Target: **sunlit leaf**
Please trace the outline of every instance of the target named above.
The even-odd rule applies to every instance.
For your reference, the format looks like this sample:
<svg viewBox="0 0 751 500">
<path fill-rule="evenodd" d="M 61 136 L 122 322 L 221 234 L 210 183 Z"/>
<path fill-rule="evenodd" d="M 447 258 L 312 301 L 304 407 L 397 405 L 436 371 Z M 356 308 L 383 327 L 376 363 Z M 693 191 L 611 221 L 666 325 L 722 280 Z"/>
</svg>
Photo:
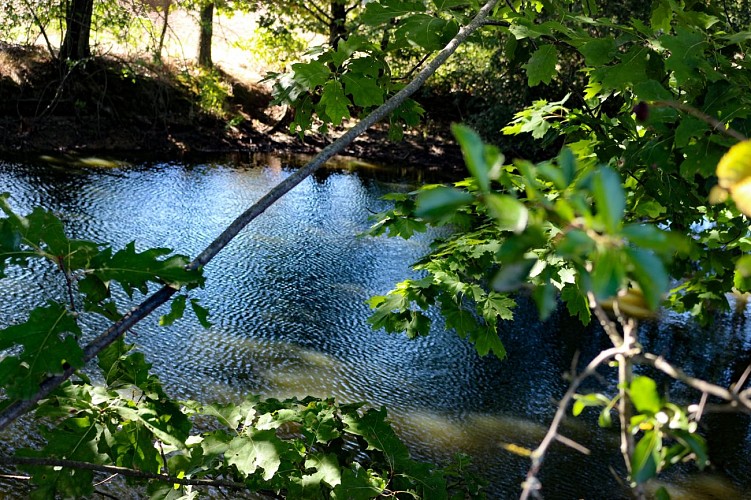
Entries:
<svg viewBox="0 0 751 500">
<path fill-rule="evenodd" d="M 375 26 L 389 22 L 391 19 L 416 12 L 424 12 L 426 9 L 425 2 L 393 0 L 382 0 L 378 2 L 368 2 L 364 11 L 360 18 L 361 21 L 368 25 Z"/>
<path fill-rule="evenodd" d="M 636 410 L 642 413 L 655 414 L 661 410 L 662 406 L 662 400 L 657 390 L 657 386 L 654 380 L 645 376 L 637 376 L 631 382 L 629 394 Z"/>
<path fill-rule="evenodd" d="M 465 164 L 470 173 L 477 181 L 480 188 L 483 192 L 488 192 L 490 185 L 489 171 L 491 166 L 486 163 L 485 156 L 485 144 L 477 133 L 469 127 L 459 124 L 453 124 L 451 128 L 454 135 L 461 147 L 464 158 Z"/>
<path fill-rule="evenodd" d="M 377 106 L 383 103 L 384 90 L 377 83 L 375 79 L 369 77 L 348 72 L 343 75 L 342 79 L 346 93 L 352 96 L 353 101 L 356 106 L 360 106 L 365 108 L 373 106 Z"/>
<path fill-rule="evenodd" d="M 663 295 L 667 290 L 669 282 L 669 276 L 661 260 L 651 251 L 639 248 L 626 248 L 625 253 L 632 267 L 632 273 L 639 285 L 647 304 L 650 309 L 654 310 L 660 305 Z"/>
<path fill-rule="evenodd" d="M 622 186 L 620 177 L 615 171 L 608 167 L 601 167 L 594 176 L 592 187 L 598 216 L 602 221 L 607 231 L 614 234 L 622 224 L 625 211 L 625 194 Z"/>
<path fill-rule="evenodd" d="M 209 320 L 210 310 L 202 306 L 201 306 L 198 299 L 191 299 L 190 301 L 191 307 L 199 322 L 204 328 L 209 328 L 213 325 Z"/>
<path fill-rule="evenodd" d="M 159 322 L 159 326 L 170 326 L 177 320 L 183 317 L 186 305 L 187 296 L 183 295 L 177 295 L 172 301 L 170 307 L 170 311 L 166 314 L 160 317 Z"/>
<path fill-rule="evenodd" d="M 320 100 L 320 105 L 323 111 L 330 121 L 335 125 L 340 125 L 343 119 L 350 118 L 349 108 L 350 102 L 346 97 L 342 86 L 340 82 L 334 80 L 330 80 L 324 84 Z"/>
<path fill-rule="evenodd" d="M 486 196 L 485 200 L 491 213 L 495 219 L 500 230 L 505 231 L 511 231 L 517 234 L 521 233 L 527 226 L 529 218 L 529 212 L 525 205 L 513 196 L 491 193 Z"/>
<path fill-rule="evenodd" d="M 251 429 L 242 435 L 235 437 L 230 443 L 225 455 L 228 464 L 234 465 L 243 476 L 253 475 L 259 468 L 263 470 L 261 476 L 266 480 L 270 480 L 277 471 L 281 463 L 281 456 L 286 454 L 289 446 L 278 438 L 274 430 L 255 431 Z"/>
<path fill-rule="evenodd" d="M 324 63 L 317 61 L 311 61 L 307 63 L 294 63 L 291 68 L 294 72 L 294 78 L 297 83 L 308 89 L 313 89 L 317 87 L 322 86 L 327 82 L 331 75 L 331 71 Z"/>
<path fill-rule="evenodd" d="M 451 187 L 440 186 L 434 189 L 420 192 L 417 199 L 416 215 L 421 217 L 438 218 L 452 215 L 459 208 L 472 201 L 475 198 L 468 192 Z"/>
</svg>

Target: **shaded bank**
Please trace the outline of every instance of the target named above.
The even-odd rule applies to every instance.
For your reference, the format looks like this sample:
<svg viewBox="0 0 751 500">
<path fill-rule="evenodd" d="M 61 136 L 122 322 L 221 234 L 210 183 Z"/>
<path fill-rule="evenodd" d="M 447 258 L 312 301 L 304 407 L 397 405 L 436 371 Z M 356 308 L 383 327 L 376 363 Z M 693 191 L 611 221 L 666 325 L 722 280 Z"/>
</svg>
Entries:
<svg viewBox="0 0 751 500">
<path fill-rule="evenodd" d="M 316 153 L 343 132 L 335 130 L 328 136 L 313 134 L 303 140 L 286 132 L 292 111 L 273 105 L 267 87 L 239 80 L 221 70 L 209 76 L 172 65 L 136 62 L 110 56 L 92 58 L 63 70 L 42 51 L 34 47 L 2 45 L 0 49 L 0 156 L 36 155 L 45 153 L 131 155 L 149 156 L 153 158 L 192 158 L 213 154 L 266 152 L 283 153 Z M 386 131 L 377 127 L 350 145 L 343 154 L 375 162 L 461 170 L 461 154 L 447 132 L 447 124 L 431 116 L 422 130 L 409 133 L 399 143 L 388 140 Z"/>
</svg>

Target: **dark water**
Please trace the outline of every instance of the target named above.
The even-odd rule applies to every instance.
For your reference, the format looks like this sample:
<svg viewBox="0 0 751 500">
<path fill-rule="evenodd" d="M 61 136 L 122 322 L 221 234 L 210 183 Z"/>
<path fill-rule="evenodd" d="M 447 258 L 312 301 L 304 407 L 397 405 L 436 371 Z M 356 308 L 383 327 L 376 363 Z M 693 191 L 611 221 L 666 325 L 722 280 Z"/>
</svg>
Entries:
<svg viewBox="0 0 751 500">
<path fill-rule="evenodd" d="M 506 361 L 478 357 L 469 345 L 443 329 L 438 318 L 432 336 L 414 341 L 372 330 L 365 322 L 370 312 L 365 302 L 370 296 L 384 293 L 410 274 L 408 265 L 425 252 L 428 239 L 357 238 L 368 226 L 368 214 L 388 207 L 379 198 L 388 192 L 413 189 L 418 176 L 408 170 L 364 168 L 356 170 L 327 170 L 308 179 L 262 215 L 206 267 L 207 287 L 194 293 L 213 313 L 214 326 L 206 331 L 189 317 L 168 328 L 156 327 L 156 316 L 140 324 L 128 339 L 140 346 L 173 396 L 206 400 L 232 400 L 252 392 L 277 397 L 315 395 L 387 406 L 395 426 L 417 455 L 439 461 L 460 450 L 472 454 L 492 484 L 492 498 L 517 497 L 529 461 L 503 450 L 504 443 L 534 448 L 540 441 L 566 387 L 563 377 L 577 351 L 584 363 L 607 345 L 607 339 L 593 327 L 585 329 L 561 314 L 541 325 L 530 307 L 521 307 L 514 322 L 504 326 L 503 337 L 510 354 Z M 246 161 L 192 164 L 164 163 L 141 164 L 115 169 L 91 169 L 35 163 L 0 163 L 0 192 L 9 191 L 13 207 L 23 214 L 38 204 L 61 214 L 72 236 L 112 243 L 116 249 L 135 239 L 138 249 L 162 245 L 194 257 L 235 217 L 288 174 L 292 159 L 259 156 Z M 741 373 L 751 358 L 749 329 L 739 318 L 721 317 L 717 326 L 704 331 L 687 325 L 686 318 L 668 316 L 659 324 L 642 327 L 645 346 L 683 364 L 692 373 L 726 385 Z M 622 472 L 615 430 L 596 430 L 586 418 L 568 422 L 565 434 L 593 450 L 589 458 L 555 446 L 547 459 L 542 477 L 546 498 L 623 498 L 624 492 L 613 479 L 609 467 Z M 736 415 L 711 415 L 704 422 L 723 431 L 709 435 L 715 468 L 697 477 L 682 470 L 667 479 L 702 498 L 711 498 L 700 489 L 732 487 L 719 496 L 743 498 L 751 465 L 748 418 Z M 30 278 L 17 271 L 0 283 L 0 326 L 21 318 L 25 309 L 46 297 L 62 294 L 62 284 L 50 273 Z M 92 336 L 104 325 L 91 323 Z"/>
</svg>

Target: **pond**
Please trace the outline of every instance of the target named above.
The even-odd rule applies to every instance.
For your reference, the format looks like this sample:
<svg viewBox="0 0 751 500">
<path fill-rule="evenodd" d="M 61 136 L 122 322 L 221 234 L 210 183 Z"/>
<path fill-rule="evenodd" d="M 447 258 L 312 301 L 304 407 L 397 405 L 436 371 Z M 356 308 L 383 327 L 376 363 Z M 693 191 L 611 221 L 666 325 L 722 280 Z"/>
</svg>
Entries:
<svg viewBox="0 0 751 500">
<path fill-rule="evenodd" d="M 490 481 L 491 498 L 516 497 L 530 461 L 504 450 L 506 443 L 534 448 L 542 438 L 566 386 L 564 377 L 576 352 L 585 363 L 609 341 L 597 328 L 584 328 L 561 312 L 543 324 L 537 320 L 535 310 L 522 302 L 515 321 L 501 328 L 509 359 L 480 358 L 468 344 L 444 328 L 436 316 L 431 336 L 413 341 L 369 328 L 367 298 L 389 291 L 395 283 L 410 275 L 409 264 L 426 252 L 429 236 L 421 235 L 410 240 L 358 237 L 369 225 L 368 215 L 389 207 L 380 197 L 390 192 L 413 189 L 423 174 L 411 170 L 361 165 L 358 169 L 326 168 L 298 186 L 242 232 L 205 270 L 206 288 L 191 293 L 212 311 L 213 326 L 207 331 L 189 316 L 168 328 L 157 327 L 156 315 L 138 325 L 127 339 L 138 344 L 173 397 L 233 401 L 251 393 L 281 398 L 307 395 L 334 396 L 341 402 L 364 401 L 373 406 L 386 406 L 392 422 L 417 457 L 440 461 L 461 450 L 474 456 L 477 466 Z M 113 169 L 89 168 L 67 164 L 0 162 L 0 192 L 11 192 L 11 205 L 23 214 L 39 204 L 60 214 L 71 236 L 110 242 L 116 249 L 135 239 L 137 248 L 168 247 L 191 256 L 197 255 L 228 223 L 292 171 L 299 159 L 269 156 L 193 164 L 144 162 Z M 714 328 L 702 330 L 683 317 L 667 315 L 660 322 L 641 327 L 646 348 L 681 362 L 692 373 L 726 385 L 743 371 L 751 356 L 751 335 L 743 317 L 721 316 Z M 621 498 L 626 496 L 608 468 L 622 471 L 615 429 L 597 430 L 590 415 L 567 422 L 564 433 L 592 450 L 592 455 L 585 458 L 566 448 L 554 446 L 541 475 L 547 498 Z M 714 468 L 697 476 L 684 468 L 666 479 L 696 493 L 713 488 L 735 497 L 751 485 L 748 417 L 720 414 L 707 417 L 704 424 L 722 430 L 709 435 Z M 21 319 L 28 307 L 47 296 L 63 294 L 62 284 L 51 275 L 28 276 L 17 271 L 1 282 L 0 326 Z M 92 336 L 104 325 L 88 324 Z"/>
</svg>

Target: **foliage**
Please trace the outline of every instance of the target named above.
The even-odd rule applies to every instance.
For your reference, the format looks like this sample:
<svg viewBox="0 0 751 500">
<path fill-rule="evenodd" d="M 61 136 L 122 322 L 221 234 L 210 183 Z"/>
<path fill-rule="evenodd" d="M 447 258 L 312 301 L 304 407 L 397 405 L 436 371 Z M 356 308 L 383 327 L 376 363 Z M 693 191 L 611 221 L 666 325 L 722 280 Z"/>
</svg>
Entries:
<svg viewBox="0 0 751 500">
<path fill-rule="evenodd" d="M 584 84 L 570 86 L 568 94 L 557 100 L 541 98 L 519 113 L 502 131 L 509 135 L 528 134 L 546 144 L 567 144 L 556 159 L 534 163 L 518 159 L 507 165 L 502 154 L 465 126 L 453 127 L 472 178 L 446 186 L 424 186 L 408 196 L 394 196 L 395 209 L 376 216 L 372 233 L 406 237 L 428 225 L 452 228 L 448 235 L 435 240 L 430 253 L 414 266 L 424 277 L 401 282 L 387 295 L 371 299 L 373 325 L 412 336 L 428 333 L 427 307 L 437 305 L 450 328 L 472 341 L 479 353 L 506 354 L 497 333 L 498 321 L 511 318 L 514 292 L 530 292 L 543 319 L 561 302 L 586 324 L 593 309 L 612 308 L 630 335 L 634 327 L 626 319 L 647 317 L 661 305 L 692 313 L 701 322 L 711 322 L 713 310 L 727 307 L 726 294 L 733 290 L 748 291 L 748 224 L 734 205 L 712 204 L 723 199 L 709 194 L 717 176 L 740 210 L 748 210 L 746 141 L 727 150 L 749 131 L 749 62 L 746 55 L 747 33 L 735 33 L 728 17 L 719 6 L 657 2 L 647 18 L 617 23 L 606 17 L 596 18 L 592 1 L 587 16 L 563 2 L 538 4 L 539 9 L 521 9 L 512 2 L 498 9 L 499 30 L 517 41 L 503 50 L 514 53 L 524 41 L 532 45 L 522 64 L 530 88 L 558 81 L 563 53 L 573 52 Z M 634 414 L 623 436 L 632 484 L 636 488 L 668 466 L 690 454 L 702 468 L 707 462 L 703 439 L 696 434 L 696 414 L 658 398 L 650 378 L 635 378 L 627 391 L 631 368 L 640 353 L 636 338 L 619 337 L 617 323 L 601 317 L 616 347 L 627 346 L 634 350 L 619 359 L 621 392 L 615 398 L 598 395 L 579 399 L 574 411 L 581 412 L 584 404 L 602 404 L 601 423 L 610 422 L 610 410 L 621 400 L 620 415 L 633 403 Z M 488 315 L 485 303 L 492 295 L 507 301 Z M 641 431 L 641 439 L 634 445 L 629 436 Z"/>
<path fill-rule="evenodd" d="M 183 71 L 178 75 L 178 81 L 187 88 L 189 92 L 197 96 L 198 103 L 202 110 L 217 116 L 223 115 L 230 91 L 228 84 L 222 79 L 220 74 L 216 69 L 197 68 Z"/>
<path fill-rule="evenodd" d="M 70 303 L 52 300 L 32 310 L 25 321 L 0 330 L 0 347 L 5 353 L 0 364 L 4 408 L 20 399 L 29 399 L 48 376 L 75 369 L 78 377 L 63 384 L 37 406 L 36 413 L 45 443 L 40 449 L 18 449 L 17 464 L 31 475 L 32 498 L 79 497 L 94 493 L 94 471 L 126 473 L 130 481 L 146 485 L 151 498 L 194 498 L 198 493 L 194 486 L 211 486 L 252 491 L 288 498 L 371 498 L 382 496 L 425 498 L 481 498 L 481 483 L 465 472 L 467 457 L 457 457 L 457 464 L 441 468 L 413 460 L 386 419 L 386 410 L 364 409 L 361 404 L 339 405 L 330 399 L 276 400 L 251 397 L 237 404 L 204 404 L 171 400 L 143 355 L 120 338 L 98 354 L 97 374 L 79 372 L 90 354 L 81 344 L 86 316 L 99 315 L 116 320 L 122 307 L 116 303 L 115 283 L 129 296 L 147 293 L 150 285 L 161 283 L 188 290 L 203 284 L 202 272 L 185 269 L 189 259 L 160 248 L 138 251 L 133 242 L 117 252 L 107 245 L 66 238 L 62 222 L 51 212 L 38 208 L 26 216 L 18 216 L 10 207 L 7 194 L 0 196 L 0 207 L 6 216 L 0 219 L 0 279 L 9 265 L 39 269 L 30 262 L 37 259 L 55 268 L 64 283 Z M 159 323 L 166 326 L 181 318 L 189 302 L 200 322 L 208 328 L 208 312 L 194 299 L 180 293 Z M 103 384 L 93 386 L 90 377 L 102 380 Z"/>
</svg>

